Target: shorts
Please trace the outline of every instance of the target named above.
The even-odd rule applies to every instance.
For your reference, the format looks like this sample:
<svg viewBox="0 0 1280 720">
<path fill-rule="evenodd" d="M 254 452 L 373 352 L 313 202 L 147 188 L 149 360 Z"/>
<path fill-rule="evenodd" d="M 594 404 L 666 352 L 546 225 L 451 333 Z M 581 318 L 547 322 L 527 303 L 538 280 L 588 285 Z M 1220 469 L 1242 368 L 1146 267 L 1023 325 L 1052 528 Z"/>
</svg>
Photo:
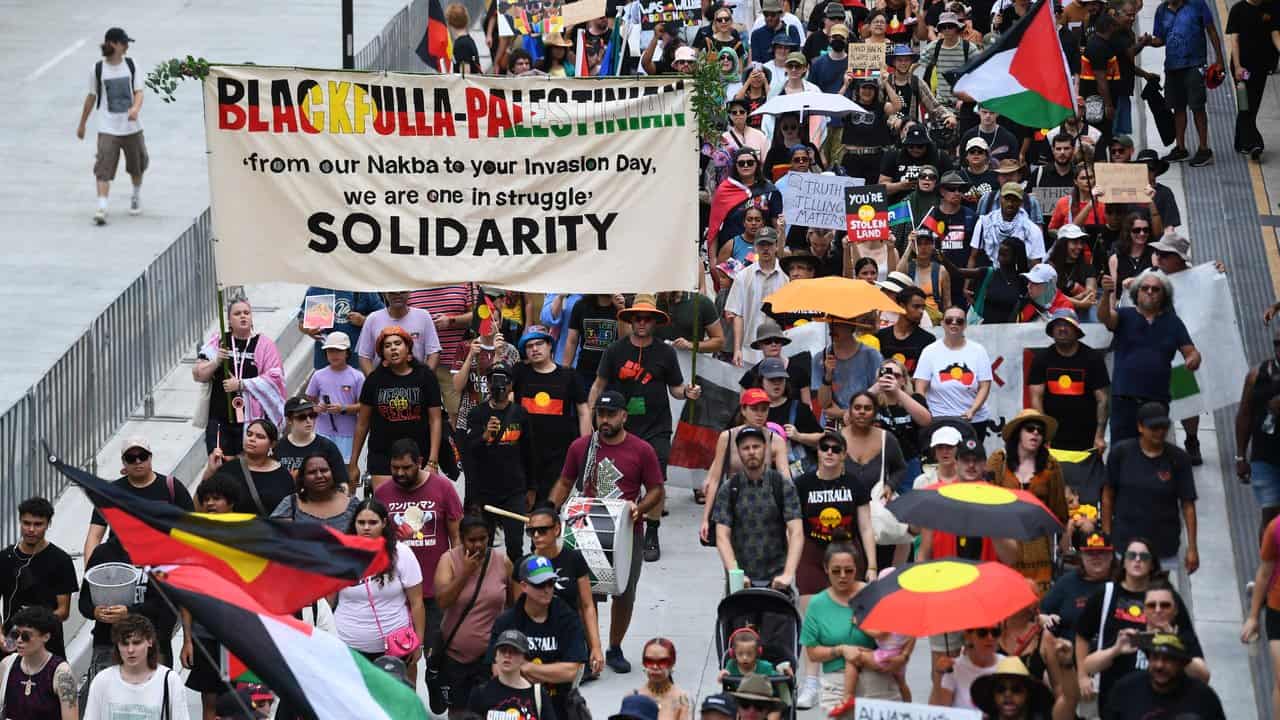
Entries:
<svg viewBox="0 0 1280 720">
<path fill-rule="evenodd" d="M 1165 77 L 1165 96 L 1169 106 L 1176 112 L 1185 110 L 1189 108 L 1194 112 L 1204 111 L 1207 101 L 1207 94 L 1204 77 L 1200 68 L 1194 67 L 1174 70 L 1166 70 Z"/>
<path fill-rule="evenodd" d="M 634 604 L 639 579 L 643 565 L 643 524 L 639 524 L 634 529 L 630 568 L 628 580 L 628 585 L 621 594 L 612 597 L 621 598 L 626 602 Z M 597 602 L 605 601 L 611 597 L 607 595 L 593 593 L 593 599 Z"/>
<path fill-rule="evenodd" d="M 1268 642 L 1275 641 L 1280 641 L 1280 612 L 1273 609 L 1268 606 L 1263 607 L 1264 614 L 1263 621 L 1266 638 Z"/>
<path fill-rule="evenodd" d="M 198 646 L 193 648 L 192 667 L 185 683 L 187 688 L 200 693 L 220 693 L 224 688 L 221 678 L 221 671 L 218 663 L 221 651 L 220 645 L 216 641 L 194 637 L 192 643 Z M 200 651 L 202 646 L 205 652 Z"/>
<path fill-rule="evenodd" d="M 1250 463 L 1251 473 L 1250 484 L 1257 503 L 1261 508 L 1280 507 L 1280 466 L 1264 461 L 1255 460 Z"/>
<path fill-rule="evenodd" d="M 121 136 L 102 133 L 98 133 L 97 148 L 94 166 L 94 176 L 98 181 L 108 182 L 114 179 L 117 171 L 120 153 L 124 154 L 127 174 L 133 177 L 141 176 L 148 167 L 149 161 L 142 130 L 136 133 Z"/>
<path fill-rule="evenodd" d="M 1132 102 L 1131 98 L 1127 96 L 1119 97 L 1115 102 L 1115 113 L 1113 119 L 1112 133 L 1116 135 L 1129 135 L 1133 133 L 1132 112 Z M 1097 309 L 1094 305 L 1091 310 Z"/>
<path fill-rule="evenodd" d="M 388 476 L 391 474 L 390 463 L 390 456 L 369 451 L 366 458 L 366 471 L 371 475 L 377 475 Z"/>
</svg>

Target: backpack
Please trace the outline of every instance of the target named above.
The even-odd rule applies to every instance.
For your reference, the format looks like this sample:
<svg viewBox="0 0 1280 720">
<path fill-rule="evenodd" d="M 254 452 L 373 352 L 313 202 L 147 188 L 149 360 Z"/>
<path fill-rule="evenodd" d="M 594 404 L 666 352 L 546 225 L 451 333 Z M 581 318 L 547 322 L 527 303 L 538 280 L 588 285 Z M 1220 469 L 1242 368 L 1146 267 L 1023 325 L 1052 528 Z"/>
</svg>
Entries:
<svg viewBox="0 0 1280 720">
<path fill-rule="evenodd" d="M 932 90 L 936 91 L 937 87 L 937 83 L 933 74 L 937 64 L 942 46 L 942 41 L 940 37 L 934 47 L 935 51 L 924 72 L 923 77 L 926 82 Z M 971 46 L 968 40 L 962 38 L 963 63 L 968 64 Z"/>
<path fill-rule="evenodd" d="M 99 60 L 95 65 L 95 87 L 98 91 L 96 94 L 96 107 L 100 108 L 104 94 L 102 84 L 102 79 L 103 61 Z M 130 75 L 131 88 L 136 85 L 136 67 L 132 58 L 125 57 L 125 61 L 129 69 Z"/>
<path fill-rule="evenodd" d="M 792 442 L 788 439 L 788 462 L 793 479 L 817 466 L 816 461 L 811 457 L 807 448 L 798 442 Z M 788 424 L 795 426 L 800 402 L 797 398 L 789 400 L 790 406 Z"/>
<path fill-rule="evenodd" d="M 766 468 L 765 475 L 770 480 L 773 497 L 780 515 L 785 523 L 785 505 L 782 486 L 783 478 L 772 466 Z M 717 499 L 720 492 L 729 491 L 728 502 L 731 516 L 736 522 L 737 516 L 736 502 L 740 494 L 743 475 L 741 471 L 733 474 L 728 483 L 727 487 L 723 485 L 717 491 Z M 708 540 L 700 544 L 704 546 L 715 547 L 716 530 L 718 523 L 712 518 L 708 524 Z M 723 464 L 728 469 L 729 445 L 726 445 Z M 729 444 L 733 443 L 733 433 L 730 431 Z M 714 503 L 716 498 L 709 498 L 708 501 Z"/>
</svg>

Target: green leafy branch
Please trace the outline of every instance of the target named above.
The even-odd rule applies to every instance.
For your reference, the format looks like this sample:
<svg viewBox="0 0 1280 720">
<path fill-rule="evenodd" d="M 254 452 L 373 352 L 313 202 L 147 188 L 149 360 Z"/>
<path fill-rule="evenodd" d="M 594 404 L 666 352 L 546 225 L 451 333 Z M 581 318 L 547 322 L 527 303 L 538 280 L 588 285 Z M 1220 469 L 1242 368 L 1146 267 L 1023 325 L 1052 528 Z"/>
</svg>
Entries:
<svg viewBox="0 0 1280 720">
<path fill-rule="evenodd" d="M 725 80 L 723 71 L 716 56 L 701 52 L 696 61 L 691 75 L 693 90 L 691 101 L 693 111 L 697 119 L 699 139 L 712 143 L 722 131 L 726 121 L 725 106 Z"/>
<path fill-rule="evenodd" d="M 148 73 L 145 82 L 146 86 L 159 95 L 165 103 L 170 103 L 175 101 L 174 93 L 181 81 L 190 78 L 203 81 L 209 71 L 209 62 L 203 58 L 197 58 L 189 55 L 184 59 L 174 58 L 160 63 Z"/>
</svg>

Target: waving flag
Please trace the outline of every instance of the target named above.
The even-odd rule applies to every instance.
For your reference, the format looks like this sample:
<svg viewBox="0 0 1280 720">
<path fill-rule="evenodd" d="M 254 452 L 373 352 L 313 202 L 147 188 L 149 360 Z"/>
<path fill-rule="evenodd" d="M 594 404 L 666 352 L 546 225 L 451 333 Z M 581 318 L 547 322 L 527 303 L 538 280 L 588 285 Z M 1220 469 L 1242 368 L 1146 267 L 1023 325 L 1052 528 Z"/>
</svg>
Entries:
<svg viewBox="0 0 1280 720">
<path fill-rule="evenodd" d="M 425 707 L 413 689 L 379 668 L 336 638 L 292 617 L 271 613 L 238 586 L 204 568 L 180 567 L 153 579 L 159 588 L 186 609 L 255 675 L 283 698 L 303 717 L 325 720 L 428 720 Z"/>
<path fill-rule="evenodd" d="M 212 514 L 188 512 L 167 502 L 146 500 L 51 456 L 50 461 L 58 471 L 86 491 L 136 565 L 188 565 L 204 567 L 246 593 L 273 614 L 287 614 L 386 568 L 388 560 L 382 540 L 346 535 L 319 523 L 298 523 L 264 520 L 255 515 L 242 513 Z"/>
<path fill-rule="evenodd" d="M 1006 33 L 996 39 L 994 44 L 957 71 L 945 73 L 956 94 L 965 94 L 987 108 L 1026 126 L 1036 128 L 1054 127 L 1075 113 L 1074 96 L 1068 66 L 1055 23 L 1052 6 L 1048 0 L 1038 0 L 1033 9 Z"/>
<path fill-rule="evenodd" d="M 445 74 L 452 71 L 452 40 L 445 19 L 440 0 L 428 0 L 428 20 L 422 39 L 414 51 L 422 61 L 430 67 Z"/>
<path fill-rule="evenodd" d="M 578 28 L 576 35 L 576 45 L 574 67 L 574 72 L 576 77 L 590 77 L 590 68 L 586 53 L 587 49 L 586 32 L 584 28 Z"/>
</svg>

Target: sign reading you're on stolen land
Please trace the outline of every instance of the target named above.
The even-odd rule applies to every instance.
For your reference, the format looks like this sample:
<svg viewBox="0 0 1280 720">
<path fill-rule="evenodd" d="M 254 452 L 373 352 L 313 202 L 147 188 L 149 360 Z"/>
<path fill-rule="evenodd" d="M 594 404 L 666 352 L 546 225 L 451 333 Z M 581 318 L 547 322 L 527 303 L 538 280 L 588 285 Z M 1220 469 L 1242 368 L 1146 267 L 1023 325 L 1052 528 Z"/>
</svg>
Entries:
<svg viewBox="0 0 1280 720">
<path fill-rule="evenodd" d="M 892 233 L 890 228 L 886 189 L 884 185 L 871 185 L 861 187 L 853 186 L 846 188 L 846 216 L 848 240 L 852 242 L 861 242 L 892 239 Z"/>
<path fill-rule="evenodd" d="M 688 229 L 697 226 L 695 123 L 687 114 L 689 91 L 682 81 L 669 79 L 561 79 L 347 72 L 243 66 L 214 66 L 203 84 L 217 271 L 221 283 L 291 282 L 364 291 L 433 286 L 467 280 L 523 291 L 604 292 L 685 289 L 696 285 L 697 246 L 687 241 Z"/>
</svg>

